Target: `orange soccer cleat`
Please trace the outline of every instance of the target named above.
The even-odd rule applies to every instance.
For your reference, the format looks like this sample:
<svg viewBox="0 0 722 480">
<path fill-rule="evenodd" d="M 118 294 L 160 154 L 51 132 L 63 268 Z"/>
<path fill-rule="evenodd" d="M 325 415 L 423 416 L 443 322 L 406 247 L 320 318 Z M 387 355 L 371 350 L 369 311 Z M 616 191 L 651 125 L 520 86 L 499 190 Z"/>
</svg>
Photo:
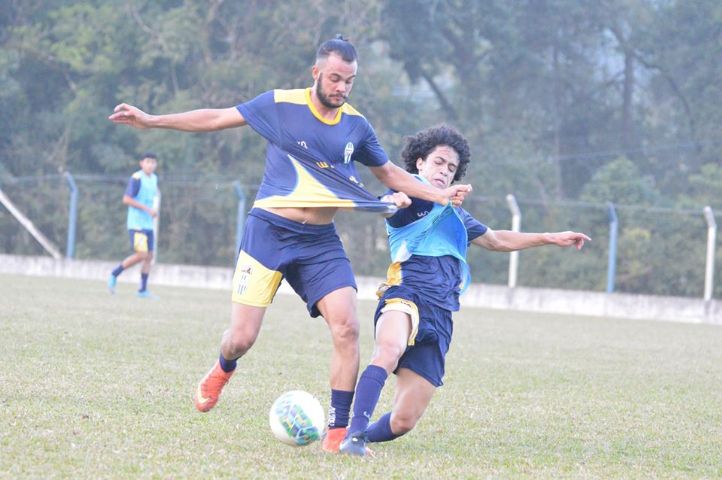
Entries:
<svg viewBox="0 0 722 480">
<path fill-rule="evenodd" d="M 329 453 L 338 453 L 341 443 L 344 439 L 346 435 L 347 431 L 347 427 L 340 427 L 334 428 L 328 430 L 322 442 L 322 450 Z"/>
<path fill-rule="evenodd" d="M 222 390 L 234 372 L 226 372 L 222 370 L 218 361 L 216 361 L 215 365 L 204 377 L 198 385 L 193 398 L 195 408 L 201 412 L 207 412 L 215 406 Z"/>
</svg>

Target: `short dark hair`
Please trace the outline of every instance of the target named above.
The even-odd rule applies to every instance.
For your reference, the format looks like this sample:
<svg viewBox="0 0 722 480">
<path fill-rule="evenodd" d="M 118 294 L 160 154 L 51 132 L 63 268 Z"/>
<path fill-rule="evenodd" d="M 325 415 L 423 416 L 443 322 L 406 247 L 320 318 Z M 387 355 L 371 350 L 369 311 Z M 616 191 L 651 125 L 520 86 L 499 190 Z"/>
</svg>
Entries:
<svg viewBox="0 0 722 480">
<path fill-rule="evenodd" d="M 344 38 L 342 34 L 337 34 L 334 38 L 324 41 L 319 47 L 316 54 L 316 60 L 325 59 L 332 53 L 337 53 L 345 62 L 350 63 L 358 60 L 358 56 L 355 48 L 348 39 Z"/>
<path fill-rule="evenodd" d="M 140 157 L 141 161 L 142 160 L 146 158 L 150 158 L 153 159 L 157 161 L 157 156 L 155 153 L 151 152 L 144 152 Z"/>
<path fill-rule="evenodd" d="M 418 169 L 416 163 L 419 158 L 426 159 L 429 154 L 437 147 L 441 145 L 445 145 L 455 150 L 459 157 L 459 164 L 454 176 L 453 181 L 458 181 L 465 175 L 467 166 L 470 160 L 470 149 L 467 141 L 464 136 L 452 127 L 443 124 L 422 130 L 411 136 L 406 137 L 406 142 L 401 154 L 401 157 L 407 171 L 411 173 L 418 173 Z"/>
</svg>

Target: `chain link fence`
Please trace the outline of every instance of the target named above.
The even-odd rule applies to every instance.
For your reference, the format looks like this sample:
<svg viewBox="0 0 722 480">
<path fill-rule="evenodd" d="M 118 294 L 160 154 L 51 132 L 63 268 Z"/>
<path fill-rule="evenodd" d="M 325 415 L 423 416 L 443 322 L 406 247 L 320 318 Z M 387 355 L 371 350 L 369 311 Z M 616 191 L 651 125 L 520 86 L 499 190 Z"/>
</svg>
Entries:
<svg viewBox="0 0 722 480">
<path fill-rule="evenodd" d="M 702 297 L 705 286 L 705 264 L 708 229 L 702 209 L 682 210 L 615 205 L 619 228 L 613 285 L 616 292 L 694 297 Z M 236 252 L 239 200 L 236 178 L 201 178 L 162 177 L 160 184 L 162 203 L 158 241 L 158 262 L 233 267 Z M 517 198 L 521 213 L 521 230 L 531 232 L 574 230 L 586 233 L 594 240 L 581 251 L 551 247 L 531 249 L 519 252 L 517 286 L 605 291 L 609 284 L 610 220 L 609 205 L 574 202 L 542 202 Z M 76 175 L 74 179 L 78 191 L 74 257 L 83 259 L 120 260 L 129 254 L 125 207 L 121 202 L 128 177 Z M 0 188 L 43 234 L 63 252 L 67 250 L 71 192 L 66 175 L 0 179 Z M 371 213 L 340 211 L 336 219 L 336 225 L 357 275 L 384 276 L 390 262 L 383 218 Z M 488 251 L 472 246 L 468 255 L 474 282 L 506 285 L 509 277 L 509 254 Z M 0 253 L 45 256 L 45 251 L 5 208 L 0 208 Z M 476 218 L 494 229 L 511 229 L 511 214 L 506 198 L 471 196 L 463 207 Z M 251 207 L 257 188 L 240 183 L 246 209 Z M 716 267 L 713 297 L 721 298 L 720 273 Z M 715 246 L 715 265 L 722 265 L 722 248 Z"/>
</svg>

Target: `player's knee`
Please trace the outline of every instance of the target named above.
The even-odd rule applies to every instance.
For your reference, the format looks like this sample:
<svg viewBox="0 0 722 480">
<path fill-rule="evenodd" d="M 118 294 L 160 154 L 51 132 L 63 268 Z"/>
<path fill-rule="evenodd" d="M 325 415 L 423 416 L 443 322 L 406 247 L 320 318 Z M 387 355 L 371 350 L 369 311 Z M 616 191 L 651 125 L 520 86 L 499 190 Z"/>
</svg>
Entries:
<svg viewBox="0 0 722 480">
<path fill-rule="evenodd" d="M 252 347 L 255 342 L 255 338 L 245 334 L 241 331 L 230 331 L 228 334 L 228 340 L 225 347 L 230 351 L 223 353 L 229 353 L 228 358 L 236 358 L 246 353 Z"/>
<path fill-rule="evenodd" d="M 403 354 L 405 350 L 405 346 L 390 342 L 380 342 L 375 347 L 372 361 L 373 363 L 382 365 L 389 371 L 394 370 L 400 358 Z"/>
<path fill-rule="evenodd" d="M 397 435 L 402 435 L 410 431 L 415 427 L 419 417 L 408 412 L 395 412 L 391 419 L 390 423 L 392 432 Z"/>
<path fill-rule="evenodd" d="M 331 327 L 332 333 L 336 342 L 345 343 L 357 343 L 359 338 L 359 324 L 355 316 L 351 314 L 343 317 L 338 317 L 328 322 Z"/>
</svg>

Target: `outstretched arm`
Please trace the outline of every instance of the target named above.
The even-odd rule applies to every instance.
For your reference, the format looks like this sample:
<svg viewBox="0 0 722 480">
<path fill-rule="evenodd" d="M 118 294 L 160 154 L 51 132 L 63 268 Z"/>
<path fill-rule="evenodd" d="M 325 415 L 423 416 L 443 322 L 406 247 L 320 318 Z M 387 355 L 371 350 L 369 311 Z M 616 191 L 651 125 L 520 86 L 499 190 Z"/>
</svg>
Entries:
<svg viewBox="0 0 722 480">
<path fill-rule="evenodd" d="M 574 246 L 577 250 L 581 249 L 586 241 L 591 241 L 591 238 L 582 233 L 569 231 L 550 233 L 533 233 L 515 232 L 507 230 L 503 230 L 495 231 L 489 228 L 484 234 L 472 240 L 472 243 L 492 251 L 508 252 L 546 245 L 556 245 L 562 247 L 569 247 Z"/>
<path fill-rule="evenodd" d="M 470 193 L 473 188 L 469 185 L 453 185 L 443 190 L 428 185 L 419 181 L 406 171 L 389 161 L 385 164 L 379 167 L 369 167 L 373 174 L 387 187 L 398 192 L 403 192 L 409 196 L 435 202 L 442 205 L 446 205 L 450 201 L 456 206 L 461 205 L 466 195 Z"/>
<path fill-rule="evenodd" d="M 219 130 L 246 125 L 245 119 L 235 107 L 220 109 L 203 109 L 164 115 L 151 115 L 134 106 L 122 102 L 114 108 L 114 113 L 108 117 L 113 123 L 124 124 L 140 129 L 153 128 L 161 128 L 178 130 L 190 132 L 203 132 Z"/>
</svg>

